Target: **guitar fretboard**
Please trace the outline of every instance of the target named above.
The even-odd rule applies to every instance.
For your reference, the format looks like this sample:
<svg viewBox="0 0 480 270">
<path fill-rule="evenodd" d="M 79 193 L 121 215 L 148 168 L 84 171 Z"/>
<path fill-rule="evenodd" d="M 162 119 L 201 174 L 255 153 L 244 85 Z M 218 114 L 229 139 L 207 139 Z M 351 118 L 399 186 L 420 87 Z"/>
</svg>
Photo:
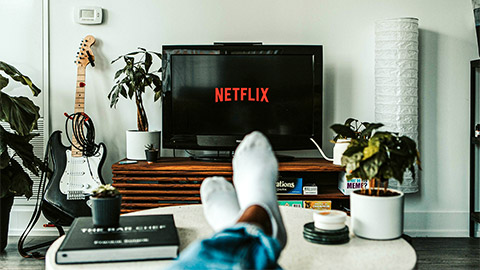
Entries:
<svg viewBox="0 0 480 270">
<path fill-rule="evenodd" d="M 76 86 L 75 101 L 75 105 L 74 112 L 76 113 L 80 113 L 84 112 L 85 98 L 85 67 L 80 65 L 81 66 L 77 66 L 77 75 Z M 80 157 L 84 154 L 80 151 L 81 147 L 78 143 L 73 134 L 72 135 L 72 156 L 76 157 Z M 83 128 L 83 124 L 82 122 L 82 126 L 76 127 L 77 128 Z M 74 144 L 77 148 L 73 147 Z M 75 130 L 72 131 L 75 132 Z"/>
</svg>

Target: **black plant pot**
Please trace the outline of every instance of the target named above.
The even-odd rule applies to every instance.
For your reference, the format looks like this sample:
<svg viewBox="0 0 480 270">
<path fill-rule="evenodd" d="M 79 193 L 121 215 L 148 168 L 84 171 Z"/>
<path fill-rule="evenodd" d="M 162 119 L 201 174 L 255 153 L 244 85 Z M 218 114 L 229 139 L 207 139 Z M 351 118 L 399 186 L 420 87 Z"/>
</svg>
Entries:
<svg viewBox="0 0 480 270">
<path fill-rule="evenodd" d="M 5 197 L 0 199 L 0 216 L 1 220 L 0 235 L 0 243 L 1 241 L 0 251 L 4 250 L 7 244 L 8 240 L 8 234 L 9 222 L 10 214 L 14 199 L 14 196 L 7 196 Z"/>
<path fill-rule="evenodd" d="M 99 227 L 117 227 L 119 223 L 120 210 L 121 206 L 121 195 L 117 195 L 119 196 L 108 198 L 99 198 L 91 197 L 92 203 L 92 218 L 94 226 Z"/>
<path fill-rule="evenodd" d="M 146 161 L 150 163 L 153 162 L 157 161 L 158 157 L 158 155 L 159 151 L 157 150 L 145 150 L 146 160 Z"/>
</svg>

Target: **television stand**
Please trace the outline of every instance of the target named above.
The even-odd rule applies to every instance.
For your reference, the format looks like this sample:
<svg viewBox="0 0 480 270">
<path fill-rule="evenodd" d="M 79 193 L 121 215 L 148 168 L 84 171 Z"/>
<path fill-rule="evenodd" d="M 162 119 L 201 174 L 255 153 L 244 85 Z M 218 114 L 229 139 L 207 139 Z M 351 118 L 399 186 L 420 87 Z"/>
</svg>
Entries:
<svg viewBox="0 0 480 270">
<path fill-rule="evenodd" d="M 232 181 L 233 171 L 231 162 L 213 162 L 195 161 L 185 157 L 163 157 L 150 165 L 145 161 L 139 161 L 134 164 L 122 164 L 116 163 L 112 165 L 113 179 L 113 185 L 122 193 L 122 213 L 158 207 L 201 203 L 200 192 L 201 183 L 205 178 L 215 176 L 224 176 L 228 181 Z M 303 178 L 304 185 L 316 185 L 318 189 L 318 195 L 285 194 L 279 194 L 278 199 L 284 201 L 300 201 L 331 200 L 333 209 L 343 209 L 349 206 L 349 197 L 342 194 L 338 189 L 338 173 L 345 171 L 343 167 L 335 165 L 322 159 L 304 158 L 296 158 L 291 162 L 279 162 L 279 177 L 289 179 L 296 177 Z"/>
<path fill-rule="evenodd" d="M 194 155 L 190 157 L 192 160 L 196 161 L 217 162 L 231 162 L 233 158 L 233 156 L 231 152 L 230 151 L 230 155 L 218 155 L 213 154 L 209 155 Z M 294 156 L 282 155 L 275 155 L 278 162 L 287 162 L 292 161 L 296 158 Z"/>
<path fill-rule="evenodd" d="M 233 157 L 231 151 L 229 155 L 218 155 L 213 154 L 207 155 L 194 155 L 189 158 L 192 160 L 197 161 L 216 162 L 231 162 Z"/>
</svg>

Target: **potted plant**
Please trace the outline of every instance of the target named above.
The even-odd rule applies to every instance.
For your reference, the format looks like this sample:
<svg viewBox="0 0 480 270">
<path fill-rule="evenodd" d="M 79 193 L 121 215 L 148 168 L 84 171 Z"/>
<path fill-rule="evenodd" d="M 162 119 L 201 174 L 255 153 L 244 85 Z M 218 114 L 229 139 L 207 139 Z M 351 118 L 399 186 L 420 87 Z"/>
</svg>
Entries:
<svg viewBox="0 0 480 270">
<path fill-rule="evenodd" d="M 115 84 L 107 97 L 111 100 L 110 107 L 115 107 L 121 95 L 127 99 L 134 99 L 136 104 L 137 112 L 137 130 L 127 130 L 126 137 L 127 159 L 141 160 L 145 159 L 145 155 L 142 150 L 144 145 L 148 144 L 152 144 L 159 149 L 160 135 L 160 131 L 150 131 L 143 101 L 143 95 L 147 87 L 151 88 L 154 93 L 154 102 L 158 100 L 163 96 L 162 83 L 161 79 L 157 74 L 161 73 L 161 69 L 150 71 L 153 63 L 153 54 L 161 60 L 161 54 L 156 52 L 149 51 L 139 47 L 139 50 L 120 56 L 111 62 L 112 64 L 121 59 L 124 61 L 124 67 L 117 71 L 114 78 Z"/>
<path fill-rule="evenodd" d="M 98 227 L 114 227 L 118 226 L 121 204 L 121 196 L 119 192 L 115 187 L 110 184 L 102 185 L 95 189 L 90 197 L 92 204 L 92 216 L 93 224 Z"/>
<path fill-rule="evenodd" d="M 148 144 L 146 145 L 145 146 L 145 152 L 147 163 L 150 164 L 156 161 L 157 161 L 159 150 L 159 149 L 154 147 L 153 144 Z"/>
<path fill-rule="evenodd" d="M 364 123 L 365 129 L 361 131 L 360 136 L 352 139 L 342 158 L 342 164 L 346 167 L 347 179 L 358 178 L 369 181 L 369 188 L 357 190 L 352 193 L 350 198 L 352 223 L 353 232 L 360 237 L 379 240 L 395 239 L 401 236 L 403 232 L 403 213 L 404 193 L 388 188 L 388 180 L 393 177 L 402 183 L 405 170 L 410 170 L 415 178 L 415 163 L 419 164 L 419 156 L 415 141 L 405 136 L 399 136 L 398 134 L 386 131 L 374 131 L 384 125 Z"/>
<path fill-rule="evenodd" d="M 26 170 L 38 176 L 40 171 L 48 169 L 39 158 L 34 155 L 33 150 L 33 146 L 30 142 L 31 139 L 38 135 L 31 132 L 36 128 L 39 116 L 39 108 L 29 98 L 20 96 L 11 96 L 1 90 L 9 84 L 9 79 L 0 73 L 0 121 L 8 123 L 14 132 L 9 132 L 0 125 L 0 186 L 1 226 L 0 231 L 1 247 L 0 251 L 6 247 L 8 235 L 9 216 L 13 203 L 14 196 L 24 196 L 28 198 L 32 197 L 32 188 L 33 182 Z M 13 80 L 29 87 L 35 97 L 42 91 L 38 87 L 33 84 L 29 77 L 24 75 L 14 67 L 4 62 L 0 61 L 0 69 Z M 16 159 L 12 159 L 15 155 L 22 160 L 23 168 Z"/>
<path fill-rule="evenodd" d="M 330 127 L 337 134 L 331 142 L 335 144 L 334 149 L 334 157 L 333 164 L 338 165 L 342 165 L 341 158 L 344 152 L 350 144 L 351 139 L 358 139 L 367 134 L 370 129 L 377 128 L 375 124 L 371 124 L 367 122 L 361 122 L 356 119 L 352 118 L 348 118 L 344 124 L 335 124 Z M 364 134 L 361 132 L 367 130 Z"/>
</svg>

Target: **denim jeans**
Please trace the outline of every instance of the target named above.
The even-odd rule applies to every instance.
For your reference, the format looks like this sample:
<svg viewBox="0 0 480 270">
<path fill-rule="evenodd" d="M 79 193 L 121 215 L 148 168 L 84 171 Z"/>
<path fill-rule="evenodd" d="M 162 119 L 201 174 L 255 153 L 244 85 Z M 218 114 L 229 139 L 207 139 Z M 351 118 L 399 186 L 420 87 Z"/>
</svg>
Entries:
<svg viewBox="0 0 480 270">
<path fill-rule="evenodd" d="M 277 262 L 281 249 L 277 240 L 267 235 L 259 227 L 245 223 L 239 223 L 232 227 L 219 232 L 215 234 L 210 238 L 193 243 L 181 253 L 178 260 L 168 268 L 170 269 L 267 269 L 281 269 Z"/>
</svg>

